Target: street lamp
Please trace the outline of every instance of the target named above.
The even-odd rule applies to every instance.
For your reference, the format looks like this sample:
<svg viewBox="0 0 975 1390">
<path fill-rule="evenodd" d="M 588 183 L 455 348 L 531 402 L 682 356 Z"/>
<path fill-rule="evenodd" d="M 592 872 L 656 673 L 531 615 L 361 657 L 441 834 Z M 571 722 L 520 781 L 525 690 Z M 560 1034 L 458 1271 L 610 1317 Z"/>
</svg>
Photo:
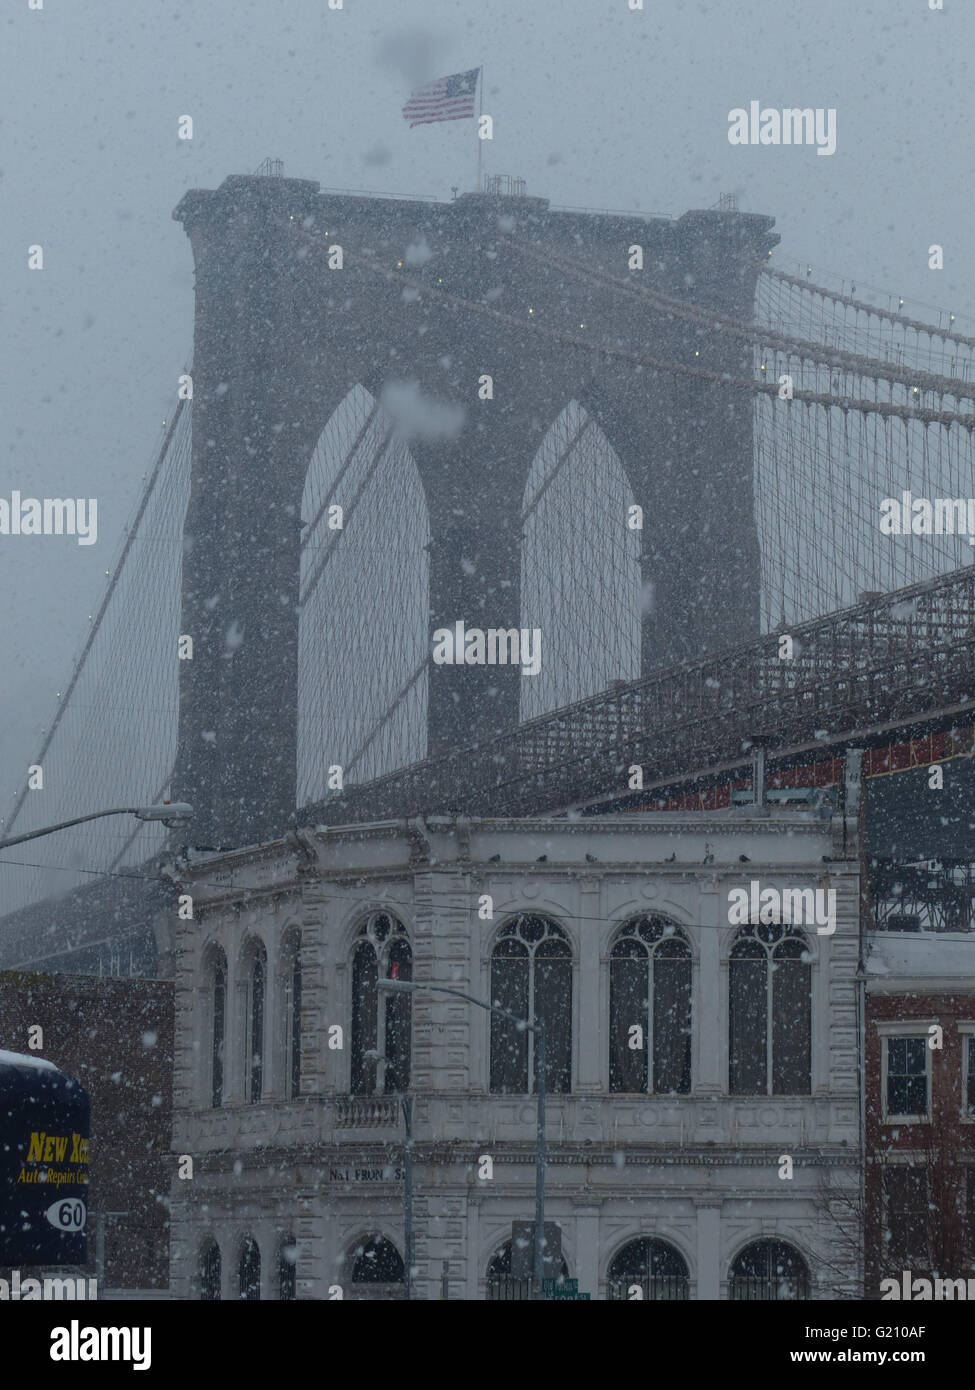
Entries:
<svg viewBox="0 0 975 1390">
<path fill-rule="evenodd" d="M 540 1019 L 526 1020 L 501 1007 L 479 999 L 463 991 L 437 985 L 388 979 L 381 979 L 376 982 L 379 989 L 391 992 L 412 993 L 422 990 L 453 995 L 488 1011 L 506 1017 L 521 1028 L 534 1032 L 536 1039 L 536 1075 L 537 1107 L 536 1134 L 536 1190 L 533 1262 L 533 1290 L 536 1297 L 541 1295 L 544 1267 L 543 1258 L 546 1154 L 545 1127 L 546 1071 L 546 1037 L 544 1025 Z"/>
<path fill-rule="evenodd" d="M 116 808 L 89 814 L 19 835 L 0 840 L 0 850 L 74 826 L 101 818 L 116 815 L 132 815 L 143 821 L 161 821 L 170 827 L 182 824 L 191 819 L 194 813 L 192 805 L 182 802 L 164 802 L 159 804 L 140 807 Z"/>
</svg>

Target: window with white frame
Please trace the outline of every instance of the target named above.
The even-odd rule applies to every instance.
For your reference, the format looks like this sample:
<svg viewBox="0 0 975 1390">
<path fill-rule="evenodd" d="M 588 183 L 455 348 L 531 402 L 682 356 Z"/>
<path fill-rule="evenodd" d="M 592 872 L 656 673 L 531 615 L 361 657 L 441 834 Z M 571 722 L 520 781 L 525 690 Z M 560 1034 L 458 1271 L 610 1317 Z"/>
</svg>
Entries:
<svg viewBox="0 0 975 1390">
<path fill-rule="evenodd" d="M 884 1037 L 883 1113 L 885 1120 L 927 1118 L 929 1110 L 929 1052 L 927 1034 L 916 1032 L 891 1034 Z"/>
</svg>

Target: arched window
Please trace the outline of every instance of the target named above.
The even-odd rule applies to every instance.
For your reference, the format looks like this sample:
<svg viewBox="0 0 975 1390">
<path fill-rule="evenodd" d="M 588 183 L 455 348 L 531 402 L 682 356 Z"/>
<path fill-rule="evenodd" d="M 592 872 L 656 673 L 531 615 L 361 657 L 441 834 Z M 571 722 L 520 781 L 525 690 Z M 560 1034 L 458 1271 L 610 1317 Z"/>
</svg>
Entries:
<svg viewBox="0 0 975 1390">
<path fill-rule="evenodd" d="M 774 1240 L 761 1240 L 748 1245 L 736 1258 L 731 1267 L 730 1298 L 734 1300 L 803 1300 L 809 1298 L 809 1272 L 804 1259 L 795 1248 L 785 1242 Z"/>
<path fill-rule="evenodd" d="M 224 953 L 219 949 L 212 954 L 209 972 L 210 1015 L 210 1079 L 211 1105 L 215 1108 L 222 1106 L 224 1093 L 224 1051 L 226 1024 L 227 969 Z"/>
<path fill-rule="evenodd" d="M 200 1254 L 200 1301 L 219 1301 L 221 1297 L 221 1286 L 222 1264 L 220 1248 L 212 1238 L 204 1242 Z"/>
<path fill-rule="evenodd" d="M 486 1280 L 486 1296 L 488 1301 L 514 1301 L 530 1299 L 532 1279 L 531 1273 L 516 1277 L 512 1272 L 512 1243 L 509 1239 L 503 1243 L 491 1258 L 488 1265 Z M 560 1265 L 561 1276 L 567 1279 L 569 1271 L 565 1258 L 562 1255 Z M 531 1263 L 532 1251 L 527 1254 L 527 1263 Z"/>
<path fill-rule="evenodd" d="M 797 929 L 781 924 L 747 926 L 739 935 L 731 951 L 729 986 L 729 1089 L 732 1094 L 804 1095 L 811 1092 L 811 966 L 805 939 Z"/>
<path fill-rule="evenodd" d="M 662 918 L 649 915 L 626 924 L 617 935 L 610 955 L 610 1091 L 627 1093 L 688 1094 L 691 1088 L 691 952 L 683 932 Z"/>
<path fill-rule="evenodd" d="M 285 1094 L 292 1099 L 299 1098 L 301 1087 L 301 1035 L 302 973 L 300 935 L 294 933 L 289 936 L 284 947 L 282 969 L 284 988 L 284 1032 L 286 1087 Z"/>
<path fill-rule="evenodd" d="M 352 1254 L 353 1261 L 352 1284 L 402 1283 L 404 1279 L 404 1263 L 394 1245 L 387 1239 L 377 1235 L 368 1238 L 355 1248 Z"/>
<path fill-rule="evenodd" d="M 248 1103 L 258 1103 L 262 1100 L 264 1083 L 265 1041 L 265 1012 L 267 969 L 266 951 L 262 943 L 256 943 L 247 955 L 247 997 L 245 1026 L 244 1030 L 246 1051 L 245 1073 Z"/>
<path fill-rule="evenodd" d="M 239 1263 L 239 1299 L 244 1300 L 260 1300 L 261 1260 L 260 1251 L 256 1241 L 251 1237 L 247 1237 L 241 1248 Z"/>
<path fill-rule="evenodd" d="M 293 1235 L 286 1235 L 279 1249 L 278 1271 L 279 1297 L 280 1301 L 294 1301 L 296 1297 L 296 1278 L 297 1244 Z"/>
<path fill-rule="evenodd" d="M 519 915 L 504 927 L 493 950 L 491 965 L 491 1002 L 527 1021 L 538 1017 L 546 1032 L 546 1086 L 548 1093 L 568 1093 L 571 1087 L 572 985 L 571 948 L 563 929 L 541 916 Z M 535 1033 L 498 1014 L 491 1013 L 490 1092 L 526 1094 L 537 1090 L 537 1049 Z"/>
<path fill-rule="evenodd" d="M 410 994 L 381 993 L 377 988 L 378 978 L 408 980 L 412 979 L 412 953 L 404 926 L 390 914 L 378 912 L 370 915 L 358 933 L 353 954 L 352 987 L 351 1090 L 356 1095 L 390 1094 L 404 1091 L 409 1087 L 412 1001 Z"/>
<path fill-rule="evenodd" d="M 614 1256 L 608 1271 L 610 1299 L 632 1300 L 638 1298 L 664 1300 L 686 1300 L 689 1296 L 689 1277 L 687 1265 L 680 1253 L 667 1243 L 657 1239 L 641 1238 L 628 1243 Z M 634 1293 L 634 1285 L 639 1287 L 640 1293 Z"/>
</svg>

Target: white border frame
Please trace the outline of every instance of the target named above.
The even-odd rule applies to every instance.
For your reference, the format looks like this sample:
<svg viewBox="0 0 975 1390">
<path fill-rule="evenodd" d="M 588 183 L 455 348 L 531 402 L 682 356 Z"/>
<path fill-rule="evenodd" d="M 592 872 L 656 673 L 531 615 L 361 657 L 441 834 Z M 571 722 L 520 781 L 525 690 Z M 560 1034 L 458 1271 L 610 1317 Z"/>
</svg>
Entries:
<svg viewBox="0 0 975 1390">
<path fill-rule="evenodd" d="M 925 1018 L 893 1021 L 877 1021 L 876 1025 L 881 1045 L 881 1123 L 885 1125 L 902 1124 L 930 1124 L 932 1120 L 932 1050 L 929 1045 L 929 1029 L 933 1026 L 940 1026 L 937 1019 Z M 925 1114 L 891 1114 L 887 1109 L 888 1086 L 888 1039 L 893 1038 L 921 1037 L 924 1043 L 927 1107 Z"/>
</svg>

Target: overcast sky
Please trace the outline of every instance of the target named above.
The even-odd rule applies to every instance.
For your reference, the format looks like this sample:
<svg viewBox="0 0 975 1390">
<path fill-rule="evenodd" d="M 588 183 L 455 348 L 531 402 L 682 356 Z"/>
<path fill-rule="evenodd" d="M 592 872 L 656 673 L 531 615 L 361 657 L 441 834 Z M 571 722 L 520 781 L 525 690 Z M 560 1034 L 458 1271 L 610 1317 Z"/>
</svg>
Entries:
<svg viewBox="0 0 975 1390">
<path fill-rule="evenodd" d="M 214 188 L 229 174 L 252 173 L 266 156 L 283 159 L 286 173 L 333 188 L 450 196 L 452 186 L 471 190 L 477 167 L 473 121 L 408 129 L 399 112 L 412 84 L 484 64 L 486 109 L 494 118 L 494 141 L 485 147 L 485 172 L 516 175 L 553 204 L 679 214 L 735 192 L 741 209 L 774 215 L 782 242 L 772 262 L 788 269 L 809 261 L 821 281 L 832 272 L 904 297 L 906 314 L 930 319 L 934 305 L 954 310 L 959 331 L 975 334 L 975 228 L 972 216 L 973 0 L 946 0 L 940 13 L 921 0 L 646 0 L 641 12 L 624 0 L 346 0 L 339 11 L 318 0 L 43 0 L 42 11 L 5 0 L 0 21 L 0 303 L 6 359 L 0 374 L 0 495 L 97 497 L 98 544 L 81 548 L 72 537 L 0 537 L 0 800 L 7 806 L 57 702 L 173 405 L 176 378 L 192 348 L 192 262 L 188 240 L 170 213 L 188 187 Z M 837 150 L 830 158 L 805 147 L 734 147 L 728 142 L 728 112 L 755 99 L 770 107 L 836 107 Z M 43 245 L 44 271 L 27 270 L 27 247 Z M 944 270 L 928 270 L 928 246 L 944 245 Z M 178 117 L 193 116 L 193 140 L 177 139 Z"/>
</svg>

